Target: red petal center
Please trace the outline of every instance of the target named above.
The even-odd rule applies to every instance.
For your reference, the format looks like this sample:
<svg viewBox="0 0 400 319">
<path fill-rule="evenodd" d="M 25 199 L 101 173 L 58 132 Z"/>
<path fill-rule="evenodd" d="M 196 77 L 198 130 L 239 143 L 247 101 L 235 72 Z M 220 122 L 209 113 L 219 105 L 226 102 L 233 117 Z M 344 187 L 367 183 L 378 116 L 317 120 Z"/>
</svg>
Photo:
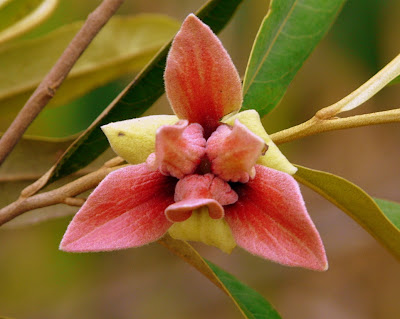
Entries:
<svg viewBox="0 0 400 319">
<path fill-rule="evenodd" d="M 193 174 L 182 179 L 176 184 L 174 200 L 177 202 L 169 206 L 165 211 L 166 216 L 170 221 L 177 222 L 183 221 L 190 217 L 193 210 L 197 209 L 203 206 L 207 206 L 208 208 L 210 217 L 214 219 L 219 219 L 224 217 L 224 210 L 222 206 L 235 203 L 238 199 L 238 195 L 233 191 L 228 183 L 217 177 L 212 174 L 199 175 Z"/>
</svg>

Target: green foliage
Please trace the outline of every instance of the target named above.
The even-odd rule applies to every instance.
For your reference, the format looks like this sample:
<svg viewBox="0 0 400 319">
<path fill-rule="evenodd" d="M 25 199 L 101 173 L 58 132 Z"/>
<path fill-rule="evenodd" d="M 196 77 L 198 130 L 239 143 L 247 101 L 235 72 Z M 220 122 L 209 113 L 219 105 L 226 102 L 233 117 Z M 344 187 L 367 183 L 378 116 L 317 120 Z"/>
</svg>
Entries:
<svg viewBox="0 0 400 319">
<path fill-rule="evenodd" d="M 6 41 L 8 41 L 30 30 L 45 20 L 57 5 L 58 0 L 16 0 L 5 0 L 0 3 L 0 44 Z"/>
<path fill-rule="evenodd" d="M 144 66 L 154 55 L 174 34 L 179 29 L 179 24 L 172 19 L 159 15 L 142 15 L 133 17 L 115 17 L 104 27 L 85 52 L 71 71 L 67 79 L 47 107 L 63 105 L 95 88 L 105 84 L 121 76 L 138 70 Z M 0 77 L 0 100 L 1 108 L 0 131 L 4 131 L 8 126 L 19 110 L 54 64 L 72 39 L 81 27 L 84 22 L 77 22 L 65 26 L 37 39 L 25 41 L 0 49 L 0 60 L 4 64 Z M 29 59 L 25 56 L 29 51 Z"/>
<path fill-rule="evenodd" d="M 325 172 L 314 170 L 298 166 L 298 171 L 294 176 L 297 181 L 309 187 L 324 197 L 346 213 L 365 229 L 392 253 L 396 258 L 400 259 L 400 230 L 392 223 L 394 211 L 398 211 L 398 207 L 391 205 L 387 202 L 377 201 L 377 203 L 367 193 L 357 186 L 350 182 L 338 176 Z M 377 204 L 385 208 L 386 212 L 390 212 L 387 217 Z"/>
<path fill-rule="evenodd" d="M 375 198 L 374 199 L 375 201 L 378 205 L 382 211 L 391 222 L 400 230 L 400 203 L 398 203 L 386 200 Z"/>
<path fill-rule="evenodd" d="M 293 0 L 287 1 L 273 0 L 270 9 L 261 26 L 254 44 L 246 72 L 243 86 L 244 96 L 243 109 L 255 109 L 263 116 L 271 111 L 280 101 L 293 78 L 304 62 L 328 30 L 339 11 L 345 0 L 307 0 L 301 1 Z"/>
<path fill-rule="evenodd" d="M 229 292 L 240 308 L 245 316 L 245 318 L 252 319 L 280 319 L 281 317 L 268 301 L 263 298 L 262 296 L 252 289 L 238 280 L 232 275 L 223 270 L 214 264 L 206 260 L 208 265 Z"/>
<path fill-rule="evenodd" d="M 108 142 L 100 127 L 111 122 L 123 120 L 138 117 L 142 115 L 164 92 L 163 72 L 165 67 L 166 59 L 170 44 L 168 44 L 156 55 L 148 66 L 140 73 L 136 79 L 129 84 L 117 98 L 92 124 L 73 144 L 62 157 L 58 162 L 52 171 L 49 182 L 52 182 L 62 177 L 74 172 L 90 163 L 109 147 Z M 211 0 L 196 14 L 217 33 L 225 26 L 232 16 L 242 0 Z"/>
</svg>

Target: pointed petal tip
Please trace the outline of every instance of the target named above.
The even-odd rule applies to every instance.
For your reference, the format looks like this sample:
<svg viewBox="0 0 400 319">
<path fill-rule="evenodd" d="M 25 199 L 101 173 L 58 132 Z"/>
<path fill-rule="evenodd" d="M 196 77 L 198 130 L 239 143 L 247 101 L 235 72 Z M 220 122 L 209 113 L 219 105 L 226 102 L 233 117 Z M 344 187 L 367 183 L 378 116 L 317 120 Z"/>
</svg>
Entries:
<svg viewBox="0 0 400 319">
<path fill-rule="evenodd" d="M 239 110 L 242 103 L 242 91 L 240 77 L 231 59 L 220 41 L 210 28 L 194 15 L 190 14 L 184 21 L 172 44 L 168 57 L 164 75 L 166 92 L 172 108 L 179 118 L 188 119 L 190 123 L 200 123 L 205 130 L 206 136 L 210 135 L 217 127 L 221 118 L 225 115 Z"/>
</svg>

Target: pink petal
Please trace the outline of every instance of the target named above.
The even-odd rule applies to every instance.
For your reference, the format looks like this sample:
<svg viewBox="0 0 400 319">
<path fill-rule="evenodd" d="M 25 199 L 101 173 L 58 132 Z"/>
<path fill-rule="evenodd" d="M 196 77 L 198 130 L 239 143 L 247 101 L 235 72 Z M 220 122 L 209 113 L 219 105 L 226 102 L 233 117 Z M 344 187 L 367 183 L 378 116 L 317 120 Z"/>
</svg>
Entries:
<svg viewBox="0 0 400 319">
<path fill-rule="evenodd" d="M 206 153 L 211 163 L 211 169 L 214 174 L 227 181 L 246 183 L 255 176 L 255 171 L 254 166 L 257 160 L 265 151 L 267 146 L 263 140 L 252 132 L 237 120 L 232 129 L 226 125 L 221 125 L 210 137 L 207 141 Z"/>
<path fill-rule="evenodd" d="M 162 237 L 171 225 L 164 215 L 164 209 L 174 202 L 173 197 L 176 179 L 162 175 L 158 171 L 154 172 L 147 170 L 146 163 L 122 168 L 111 173 L 101 182 L 72 220 L 61 242 L 60 249 L 72 252 L 103 251 L 120 249 L 140 246 L 154 241 Z"/>
<path fill-rule="evenodd" d="M 198 124 L 192 124 L 188 125 L 188 121 L 184 120 L 179 122 L 175 125 L 166 125 L 159 128 L 156 135 L 156 152 L 150 155 L 147 160 L 148 167 L 153 170 L 158 170 L 165 175 L 170 175 L 180 179 L 187 175 L 194 173 L 201 160 L 205 153 L 206 141 L 203 136 L 203 128 Z"/>
<path fill-rule="evenodd" d="M 226 182 L 211 174 L 204 175 L 191 175 L 179 180 L 176 186 L 174 200 L 175 198 L 176 203 L 171 205 L 166 209 L 165 214 L 170 221 L 179 222 L 186 220 L 191 216 L 193 210 L 197 209 L 203 206 L 207 206 L 211 218 L 216 219 L 221 219 L 224 215 L 224 210 L 222 205 L 227 205 L 235 203 L 238 199 L 237 195 Z"/>
<path fill-rule="evenodd" d="M 228 54 L 217 37 L 213 33 L 209 27 L 192 14 L 187 17 L 175 38 L 168 56 L 164 77 L 167 96 L 175 113 L 179 118 L 186 119 L 191 123 L 198 123 L 204 127 L 207 138 L 215 130 L 220 119 L 225 115 L 240 109 L 242 101 L 242 90 L 239 76 Z"/>
<path fill-rule="evenodd" d="M 226 212 L 225 218 L 231 228 L 234 237 L 238 245 L 254 254 L 288 266 L 298 266 L 316 270 L 327 270 L 327 261 L 323 245 L 319 235 L 307 212 L 297 183 L 290 175 L 256 164 L 256 178 L 245 184 L 236 185 L 235 189 L 239 196 L 238 202 L 233 205 L 225 207 Z"/>
</svg>

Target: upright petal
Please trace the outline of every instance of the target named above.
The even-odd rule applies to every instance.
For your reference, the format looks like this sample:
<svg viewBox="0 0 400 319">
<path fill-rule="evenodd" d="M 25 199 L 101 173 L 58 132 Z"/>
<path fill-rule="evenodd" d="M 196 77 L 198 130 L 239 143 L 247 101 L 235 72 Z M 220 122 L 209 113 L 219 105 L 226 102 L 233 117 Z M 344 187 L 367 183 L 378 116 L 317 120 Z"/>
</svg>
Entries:
<svg viewBox="0 0 400 319">
<path fill-rule="evenodd" d="M 220 119 L 225 115 L 239 110 L 242 102 L 242 90 L 239 76 L 228 54 L 217 37 L 213 33 L 209 27 L 192 14 L 187 17 L 175 38 L 168 56 L 164 77 L 167 96 L 176 115 L 182 119 L 187 119 L 191 123 L 198 123 L 202 125 L 207 137 L 215 130 Z"/>
<path fill-rule="evenodd" d="M 255 176 L 255 171 L 254 166 L 258 158 L 267 150 L 267 146 L 261 138 L 252 132 L 237 119 L 232 129 L 225 125 L 221 125 L 210 137 L 207 141 L 206 153 L 211 163 L 211 172 L 226 181 L 246 183 Z"/>
<path fill-rule="evenodd" d="M 254 254 L 288 266 L 297 266 L 321 271 L 327 269 L 327 262 L 323 244 L 317 231 L 307 212 L 297 183 L 290 175 L 256 164 L 256 178 L 245 184 L 237 184 L 234 188 L 239 196 L 239 200 L 233 205 L 225 206 L 225 218 L 231 228 L 234 238 L 239 246 Z"/>
<path fill-rule="evenodd" d="M 170 175 L 180 179 L 189 174 L 193 174 L 205 153 L 206 141 L 203 136 L 203 129 L 200 125 L 195 123 L 188 125 L 188 120 L 183 120 L 174 125 L 167 125 L 163 126 L 157 130 L 156 139 L 156 152 L 150 156 L 146 161 L 150 169 L 154 170 L 158 170 L 165 175 Z"/>
<path fill-rule="evenodd" d="M 165 218 L 164 210 L 173 203 L 174 189 L 177 180 L 163 175 L 157 171 L 152 173 L 147 168 L 145 163 L 133 166 L 128 166 L 110 173 L 93 192 L 69 225 L 61 243 L 60 249 L 72 252 L 103 251 L 113 250 L 140 246 L 154 241 L 162 237 L 172 224 Z"/>
<path fill-rule="evenodd" d="M 108 139 L 113 150 L 120 156 L 125 159 L 128 163 L 135 164 L 143 163 L 151 153 L 155 151 L 155 144 L 156 132 L 158 128 L 164 125 L 171 125 L 178 122 L 178 117 L 171 115 L 154 115 L 145 117 L 121 121 L 110 123 L 101 127 Z"/>
<path fill-rule="evenodd" d="M 268 147 L 268 151 L 263 156 L 259 157 L 257 163 L 292 175 L 297 171 L 297 168 L 290 163 L 271 139 L 266 132 L 261 122 L 259 114 L 254 110 L 246 110 L 232 116 L 228 116 L 221 121 L 232 126 L 237 119 L 251 131 L 255 134 L 260 137 L 264 140 Z"/>
</svg>

